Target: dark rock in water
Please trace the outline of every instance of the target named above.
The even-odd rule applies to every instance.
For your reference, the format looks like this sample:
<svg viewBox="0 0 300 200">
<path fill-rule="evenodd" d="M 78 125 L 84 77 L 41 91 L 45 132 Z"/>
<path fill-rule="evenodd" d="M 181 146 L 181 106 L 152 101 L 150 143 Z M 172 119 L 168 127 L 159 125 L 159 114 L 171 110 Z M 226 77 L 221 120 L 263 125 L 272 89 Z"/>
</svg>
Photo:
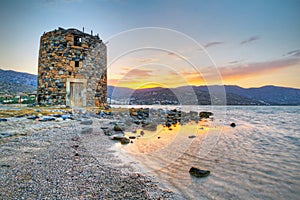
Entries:
<svg viewBox="0 0 300 200">
<path fill-rule="evenodd" d="M 55 117 L 59 118 L 57 117 L 62 117 L 62 115 L 60 114 L 54 114 L 51 116 Z"/>
<path fill-rule="evenodd" d="M 130 140 L 128 138 L 124 137 L 125 138 L 121 138 L 120 141 L 121 144 L 126 144 L 130 143 Z"/>
<path fill-rule="evenodd" d="M 135 120 L 132 122 L 138 125 L 141 124 L 141 121 L 137 120 Z"/>
<path fill-rule="evenodd" d="M 101 127 L 102 131 L 103 130 L 109 129 L 109 127 Z"/>
<path fill-rule="evenodd" d="M 122 144 L 126 144 L 130 143 L 130 139 L 129 139 L 122 134 L 117 134 L 110 136 L 110 139 L 115 140 L 121 141 L 119 142 Z"/>
<path fill-rule="evenodd" d="M 0 122 L 6 122 L 7 120 L 8 119 L 2 118 L 0 118 Z"/>
<path fill-rule="evenodd" d="M 136 136 L 129 136 L 129 139 L 136 139 Z"/>
<path fill-rule="evenodd" d="M 232 127 L 236 127 L 236 124 L 235 123 L 231 123 L 230 126 Z"/>
<path fill-rule="evenodd" d="M 149 124 L 145 125 L 144 124 L 143 129 L 151 131 L 156 131 L 157 129 L 157 124 L 153 123 Z"/>
<path fill-rule="evenodd" d="M 207 118 L 208 118 L 214 114 L 212 112 L 208 112 L 204 111 L 202 112 L 200 112 L 199 115 L 200 119 Z"/>
<path fill-rule="evenodd" d="M 115 135 L 111 135 L 110 138 L 110 139 L 115 140 L 121 140 L 123 138 L 127 138 L 122 134 L 113 134 Z"/>
<path fill-rule="evenodd" d="M 203 170 L 193 167 L 191 167 L 189 171 L 190 174 L 194 176 L 199 178 L 201 177 L 205 177 L 209 175 L 210 173 L 211 172 L 207 170 Z"/>
<path fill-rule="evenodd" d="M 85 134 L 92 133 L 93 132 L 93 128 L 90 127 L 86 127 L 81 130 L 81 134 Z"/>
<path fill-rule="evenodd" d="M 192 135 L 188 136 L 188 138 L 192 139 L 196 137 L 195 135 Z"/>
<path fill-rule="evenodd" d="M 148 118 L 149 116 L 149 108 L 130 108 L 129 111 L 130 116 L 134 119 L 144 120 Z"/>
<path fill-rule="evenodd" d="M 173 125 L 171 124 L 176 125 L 178 122 L 179 124 L 182 118 L 182 112 L 179 110 L 173 109 L 175 110 L 171 110 L 167 111 L 167 113 L 166 120 L 167 120 L 165 124 L 168 128 L 172 126 Z"/>
<path fill-rule="evenodd" d="M 167 123 L 165 124 L 168 128 L 172 126 L 173 125 L 169 122 L 165 122 Z"/>
<path fill-rule="evenodd" d="M 88 120 L 81 121 L 80 125 L 81 124 L 85 125 L 89 125 L 93 124 L 93 121 L 90 119 L 86 119 Z"/>
<path fill-rule="evenodd" d="M 108 136 L 111 136 L 112 134 L 109 129 L 102 129 L 104 134 Z"/>
<path fill-rule="evenodd" d="M 120 132 L 124 131 L 120 128 L 122 127 L 119 127 L 116 123 L 113 129 L 115 130 L 113 131 L 117 131 L 118 132 L 119 131 Z"/>
</svg>

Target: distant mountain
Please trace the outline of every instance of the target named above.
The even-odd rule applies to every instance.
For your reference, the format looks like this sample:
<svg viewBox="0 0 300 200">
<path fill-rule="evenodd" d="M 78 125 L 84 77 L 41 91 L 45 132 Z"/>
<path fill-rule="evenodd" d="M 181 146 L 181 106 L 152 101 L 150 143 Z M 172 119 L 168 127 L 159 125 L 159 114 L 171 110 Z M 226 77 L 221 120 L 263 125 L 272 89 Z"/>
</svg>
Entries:
<svg viewBox="0 0 300 200">
<path fill-rule="evenodd" d="M 135 90 L 129 88 L 121 87 L 108 86 L 108 97 L 117 103 L 146 104 L 175 104 L 198 105 L 224 105 L 225 103 L 228 105 L 300 105 L 300 89 L 274 86 L 266 86 L 258 88 L 248 88 L 248 89 L 233 85 L 229 85 L 221 86 L 215 85 L 213 86 L 185 86 L 174 88 L 159 88 L 161 87 Z M 37 75 L 9 70 L 4 70 L 0 69 L 0 92 L 3 93 L 14 94 L 18 92 L 31 92 L 36 91 L 37 85 Z"/>
<path fill-rule="evenodd" d="M 300 89 L 289 88 L 273 86 L 266 86 L 258 88 L 251 88 L 247 89 L 238 86 L 226 85 L 224 86 L 186 86 L 175 88 L 157 88 L 133 90 L 128 88 L 121 88 L 109 86 L 109 97 L 120 102 L 125 101 L 130 101 L 131 104 L 164 104 L 203 105 L 225 105 L 223 104 L 232 105 L 300 105 Z"/>
<path fill-rule="evenodd" d="M 300 105 L 300 89 L 291 88 L 274 86 L 265 86 L 257 88 L 250 88 L 246 89 L 238 86 L 232 85 L 226 85 L 224 86 L 208 86 L 210 87 L 203 86 L 199 86 L 198 89 L 204 91 L 208 91 L 209 89 L 214 90 L 218 90 L 222 88 L 225 88 L 227 95 L 232 94 L 238 95 L 246 98 L 253 99 L 272 105 Z"/>
<path fill-rule="evenodd" d="M 11 70 L 4 70 L 0 69 L 0 92 L 4 93 L 13 94 L 17 93 L 18 92 L 31 92 L 36 91 L 37 85 L 37 75 L 30 74 L 28 73 L 18 72 Z"/>
<path fill-rule="evenodd" d="M 112 97 L 114 99 L 119 99 L 130 98 L 130 95 L 135 91 L 129 88 L 123 87 L 119 87 L 109 86 L 107 87 L 108 93 L 108 97 Z"/>
</svg>

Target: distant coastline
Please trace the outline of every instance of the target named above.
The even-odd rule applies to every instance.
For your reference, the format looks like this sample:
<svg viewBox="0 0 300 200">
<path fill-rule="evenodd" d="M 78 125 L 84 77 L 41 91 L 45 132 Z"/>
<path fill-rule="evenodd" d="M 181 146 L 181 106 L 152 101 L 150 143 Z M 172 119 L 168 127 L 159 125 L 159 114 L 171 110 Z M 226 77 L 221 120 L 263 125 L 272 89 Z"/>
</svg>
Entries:
<svg viewBox="0 0 300 200">
<path fill-rule="evenodd" d="M 174 88 L 162 88 L 162 87 L 138 89 L 136 90 L 124 87 L 108 86 L 108 100 L 111 104 L 158 105 L 258 105 L 295 106 L 300 105 L 300 89 L 294 88 L 275 86 L 270 85 L 261 87 L 245 88 L 235 85 L 213 85 L 209 86 L 185 86 Z M 30 93 L 35 92 L 37 87 L 37 75 L 9 70 L 4 70 L 0 69 L 0 96 L 14 94 L 21 92 Z"/>
</svg>

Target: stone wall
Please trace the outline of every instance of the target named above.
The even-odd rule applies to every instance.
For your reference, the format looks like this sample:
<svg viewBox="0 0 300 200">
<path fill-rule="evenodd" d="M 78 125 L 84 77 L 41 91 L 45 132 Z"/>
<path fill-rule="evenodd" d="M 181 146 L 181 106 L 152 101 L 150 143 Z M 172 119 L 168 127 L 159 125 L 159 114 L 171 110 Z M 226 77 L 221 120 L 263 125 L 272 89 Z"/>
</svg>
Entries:
<svg viewBox="0 0 300 200">
<path fill-rule="evenodd" d="M 107 100 L 107 53 L 106 46 L 99 37 L 84 33 L 75 29 L 60 29 L 45 33 L 41 36 L 40 45 L 38 71 L 38 103 L 42 105 L 54 105 L 85 106 L 98 106 L 105 105 Z"/>
</svg>

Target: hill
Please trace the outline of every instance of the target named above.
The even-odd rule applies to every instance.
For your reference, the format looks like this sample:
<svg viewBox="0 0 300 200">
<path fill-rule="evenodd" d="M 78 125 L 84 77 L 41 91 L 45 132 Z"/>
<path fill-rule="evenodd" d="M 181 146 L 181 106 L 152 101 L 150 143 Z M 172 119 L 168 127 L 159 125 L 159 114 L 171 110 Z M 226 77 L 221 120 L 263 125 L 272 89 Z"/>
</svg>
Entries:
<svg viewBox="0 0 300 200">
<path fill-rule="evenodd" d="M 300 89 L 272 86 L 266 86 L 258 88 L 244 88 L 232 85 L 227 85 L 223 86 L 186 86 L 175 88 L 162 88 L 140 89 L 134 90 L 127 88 L 122 88 L 110 86 L 108 88 L 110 99 L 119 100 L 119 102 L 129 102 L 132 104 L 165 104 L 202 105 L 243 105 L 300 105 Z"/>
<path fill-rule="evenodd" d="M 4 70 L 0 69 L 0 92 L 3 93 L 14 94 L 18 92 L 31 92 L 36 91 L 37 83 L 37 75 L 22 72 L 18 72 L 11 70 Z"/>
<path fill-rule="evenodd" d="M 238 95 L 246 98 L 253 99 L 272 105 L 300 105 L 300 89 L 291 88 L 275 86 L 265 86 L 257 88 L 243 88 L 238 86 L 232 85 L 226 85 L 224 86 L 199 86 L 198 89 L 203 91 L 207 91 L 210 90 L 208 89 L 219 90 L 224 87 L 226 91 L 227 95 L 232 94 Z"/>
<path fill-rule="evenodd" d="M 108 86 L 108 97 L 116 103 L 147 104 L 172 104 L 195 105 L 225 105 L 223 104 L 232 105 L 300 105 L 300 89 L 274 86 L 267 86 L 256 88 L 244 88 L 234 85 L 229 85 L 221 86 L 216 85 L 212 86 L 185 86 L 174 88 L 159 88 L 139 89 L 135 90 L 124 87 L 120 87 Z M 18 92 L 31 92 L 36 91 L 37 83 L 37 75 L 9 70 L 4 70 L 0 69 L 0 92 L 3 93 L 14 94 Z"/>
</svg>

